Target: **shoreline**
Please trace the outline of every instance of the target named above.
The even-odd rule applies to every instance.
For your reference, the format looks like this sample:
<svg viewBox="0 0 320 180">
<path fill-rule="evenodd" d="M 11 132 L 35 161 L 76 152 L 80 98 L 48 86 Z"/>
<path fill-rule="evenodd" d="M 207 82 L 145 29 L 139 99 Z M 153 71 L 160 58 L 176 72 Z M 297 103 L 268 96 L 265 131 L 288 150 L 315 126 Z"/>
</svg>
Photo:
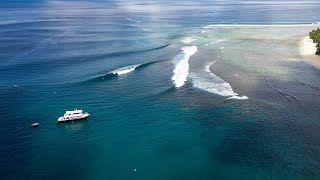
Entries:
<svg viewBox="0 0 320 180">
<path fill-rule="evenodd" d="M 314 66 L 318 68 L 320 68 L 320 56 L 315 55 L 316 49 L 315 45 L 317 45 L 308 37 L 310 36 L 305 36 L 301 38 L 299 42 L 299 47 L 300 53 L 305 61 Z"/>
</svg>

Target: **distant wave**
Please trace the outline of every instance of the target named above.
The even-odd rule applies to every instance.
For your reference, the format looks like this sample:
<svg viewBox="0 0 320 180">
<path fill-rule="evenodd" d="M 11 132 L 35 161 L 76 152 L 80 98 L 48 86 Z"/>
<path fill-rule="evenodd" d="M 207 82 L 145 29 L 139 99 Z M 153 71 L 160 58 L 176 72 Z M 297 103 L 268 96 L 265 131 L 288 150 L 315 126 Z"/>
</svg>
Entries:
<svg viewBox="0 0 320 180">
<path fill-rule="evenodd" d="M 61 66 L 65 66 L 65 64 L 61 63 L 56 65 L 56 61 L 62 61 L 67 58 L 69 63 L 73 62 L 78 63 L 78 64 L 87 62 L 87 60 L 94 61 L 103 59 L 108 58 L 125 56 L 150 52 L 166 48 L 166 47 L 170 46 L 170 44 L 166 44 L 164 45 L 152 48 L 146 49 L 135 50 L 106 53 L 94 55 L 65 56 L 57 58 L 57 57 L 54 58 L 50 61 L 46 62 L 46 65 L 54 64 L 56 67 Z M 39 66 L 45 64 L 41 61 L 37 62 L 33 62 L 29 63 L 28 61 L 28 66 L 32 67 L 33 66 Z M 11 61 L 10 63 L 11 68 L 13 68 L 17 66 L 24 66 L 26 62 L 20 62 L 20 64 L 12 65 Z M 29 51 L 28 51 L 21 55 L 21 54 L 13 59 L 17 59 L 24 55 L 34 51 L 35 48 Z M 46 41 L 50 41 L 53 39 L 51 38 L 40 41 L 41 45 L 42 44 L 46 43 Z M 3 64 L 0 68 L 5 67 Z M 49 60 L 48 57 L 47 60 Z"/>
<path fill-rule="evenodd" d="M 170 44 L 166 44 L 161 46 L 155 47 L 154 47 L 147 49 L 136 49 L 125 51 L 112 52 L 95 55 L 81 56 L 81 59 L 90 59 L 90 61 L 103 59 L 105 58 L 118 57 L 131 55 L 135 54 L 139 54 L 154 51 L 159 50 L 167 47 L 171 45 Z M 71 57 L 74 58 L 77 62 L 79 58 L 77 57 Z M 70 62 L 70 58 L 68 56 L 69 60 Z"/>
<path fill-rule="evenodd" d="M 182 48 L 181 49 L 181 53 L 177 55 L 174 59 L 176 62 L 175 68 L 173 71 L 173 73 L 172 80 L 176 88 L 183 86 L 185 83 L 187 79 L 189 71 L 189 62 L 188 64 L 189 59 L 192 55 L 196 53 L 197 49 L 197 47 L 195 46 L 187 46 Z"/>
<path fill-rule="evenodd" d="M 151 51 L 153 51 L 165 48 L 171 44 L 167 44 L 162 46 L 146 49 L 138 50 L 127 51 L 123 51 L 111 53 L 105 55 L 101 55 L 101 58 L 110 57 L 125 56 L 123 55 L 127 56 L 125 55 L 136 54 L 143 53 Z"/>
<path fill-rule="evenodd" d="M 238 94 L 233 91 L 232 88 L 229 83 L 226 82 L 222 79 L 212 73 L 209 69 L 209 68 L 214 62 L 205 67 L 205 70 L 200 73 L 190 73 L 190 77 L 192 80 L 193 86 L 196 88 L 212 93 L 223 96 L 229 97 L 229 99 L 249 99 L 245 96 L 238 96 Z"/>
<path fill-rule="evenodd" d="M 36 23 L 54 22 L 64 22 L 67 20 L 57 19 L 31 19 L 29 20 L 4 20 L 0 21 L 0 25 L 5 25 L 20 24 Z"/>
<path fill-rule="evenodd" d="M 141 23 L 142 21 L 135 20 L 130 18 L 126 18 L 126 20 L 137 23 Z"/>
</svg>

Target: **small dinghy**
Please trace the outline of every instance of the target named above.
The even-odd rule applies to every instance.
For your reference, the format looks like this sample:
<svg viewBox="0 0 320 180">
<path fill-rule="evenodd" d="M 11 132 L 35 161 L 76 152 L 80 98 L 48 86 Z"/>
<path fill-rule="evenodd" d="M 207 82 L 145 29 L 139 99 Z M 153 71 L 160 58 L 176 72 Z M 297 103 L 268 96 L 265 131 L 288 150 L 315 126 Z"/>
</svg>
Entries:
<svg viewBox="0 0 320 180">
<path fill-rule="evenodd" d="M 39 123 L 33 123 L 29 126 L 34 127 L 38 127 L 39 125 Z"/>
</svg>

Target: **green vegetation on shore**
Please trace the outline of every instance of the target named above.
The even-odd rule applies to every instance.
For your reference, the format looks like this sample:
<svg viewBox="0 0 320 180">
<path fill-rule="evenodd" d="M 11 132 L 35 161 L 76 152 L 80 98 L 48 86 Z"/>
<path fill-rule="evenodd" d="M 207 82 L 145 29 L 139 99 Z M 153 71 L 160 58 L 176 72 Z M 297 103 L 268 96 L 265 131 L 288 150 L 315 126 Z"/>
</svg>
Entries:
<svg viewBox="0 0 320 180">
<path fill-rule="evenodd" d="M 309 33 L 310 38 L 312 39 L 315 44 L 316 42 L 316 47 L 317 49 L 315 54 L 318 55 L 320 55 L 320 28 L 317 28 L 317 29 L 310 32 Z"/>
</svg>

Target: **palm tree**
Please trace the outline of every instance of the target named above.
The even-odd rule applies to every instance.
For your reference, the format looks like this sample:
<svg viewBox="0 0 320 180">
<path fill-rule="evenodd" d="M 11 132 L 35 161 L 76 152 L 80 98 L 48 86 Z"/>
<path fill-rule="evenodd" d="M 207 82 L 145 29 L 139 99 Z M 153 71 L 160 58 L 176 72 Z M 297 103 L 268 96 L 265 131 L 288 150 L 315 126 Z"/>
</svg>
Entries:
<svg viewBox="0 0 320 180">
<path fill-rule="evenodd" d="M 316 47 L 317 49 L 315 54 L 318 55 L 320 55 L 320 28 L 315 29 L 317 30 L 313 30 L 310 32 L 309 33 L 310 40 L 311 38 L 315 44 L 316 42 Z"/>
</svg>

